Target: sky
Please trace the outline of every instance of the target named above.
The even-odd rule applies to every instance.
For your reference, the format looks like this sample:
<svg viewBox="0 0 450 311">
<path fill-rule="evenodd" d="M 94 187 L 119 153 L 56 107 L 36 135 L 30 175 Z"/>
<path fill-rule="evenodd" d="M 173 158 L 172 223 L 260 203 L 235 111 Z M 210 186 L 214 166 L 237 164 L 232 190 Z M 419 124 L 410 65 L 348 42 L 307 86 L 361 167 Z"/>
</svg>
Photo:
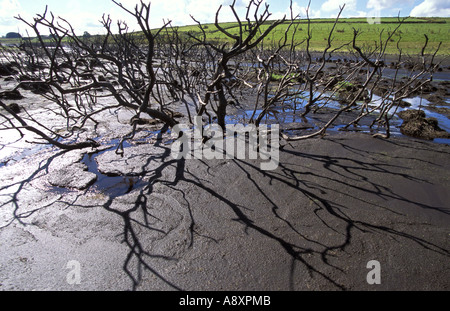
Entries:
<svg viewBox="0 0 450 311">
<path fill-rule="evenodd" d="M 27 36 L 27 30 L 31 31 L 24 23 L 14 18 L 19 15 L 27 20 L 32 21 L 36 14 L 42 14 L 48 4 L 48 11 L 53 13 L 55 17 L 61 17 L 69 21 L 75 29 L 76 33 L 81 35 L 86 31 L 92 34 L 100 34 L 104 32 L 100 22 L 103 14 L 110 15 L 114 21 L 120 20 L 125 21 L 131 30 L 138 30 L 138 27 L 131 16 L 116 5 L 110 0 L 70 0 L 66 1 L 56 0 L 0 0 L 0 37 L 9 32 L 19 32 L 22 36 Z M 438 17 L 450 17 L 450 0 L 401 0 L 397 1 L 387 0 L 325 0 L 321 1 L 312 1 L 308 12 L 311 18 L 320 18 L 336 17 L 339 7 L 345 4 L 345 8 L 341 17 L 372 17 L 379 16 L 386 17 L 395 16 Z M 229 7 L 231 0 L 143 0 L 151 3 L 151 27 L 157 27 L 162 25 L 164 21 L 171 20 L 173 26 L 184 25 L 194 24 L 190 14 L 202 23 L 214 22 L 216 12 L 220 5 L 224 5 L 219 16 L 219 21 L 235 21 L 234 17 Z M 270 5 L 271 19 L 281 18 L 285 15 L 289 16 L 290 0 L 264 0 Z M 305 18 L 308 0 L 292 0 L 292 6 L 295 13 Z M 250 0 L 236 0 L 236 8 L 243 13 Z M 133 9 L 140 0 L 118 0 L 128 8 Z"/>
</svg>

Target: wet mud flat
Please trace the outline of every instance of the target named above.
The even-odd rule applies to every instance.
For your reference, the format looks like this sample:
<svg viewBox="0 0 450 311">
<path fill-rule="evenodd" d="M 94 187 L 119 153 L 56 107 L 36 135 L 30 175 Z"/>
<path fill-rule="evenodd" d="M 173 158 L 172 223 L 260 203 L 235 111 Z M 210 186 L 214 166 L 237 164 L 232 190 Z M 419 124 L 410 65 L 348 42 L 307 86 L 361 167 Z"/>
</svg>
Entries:
<svg viewBox="0 0 450 311">
<path fill-rule="evenodd" d="M 175 160 L 170 157 L 169 146 L 162 143 L 128 147 L 124 157 L 117 157 L 112 149 L 97 155 L 98 170 L 111 174 L 118 169 L 131 176 L 138 176 L 143 184 L 122 194 L 112 195 L 90 188 L 82 190 L 57 191 L 49 182 L 62 166 L 85 172 L 79 164 L 88 150 L 65 152 L 54 150 L 41 150 L 31 157 L 1 168 L 0 195 L 0 250 L 0 289 L 9 290 L 279 290 L 448 290 L 450 285 L 448 275 L 450 265 L 449 156 L 450 146 L 410 138 L 394 137 L 388 140 L 374 139 L 368 134 L 336 131 L 323 138 L 291 143 L 280 150 L 280 165 L 275 171 L 260 171 L 260 160 Z M 368 261 L 377 260 L 381 266 L 381 284 L 371 285 L 367 283 Z M 79 283 L 71 281 L 73 269 L 68 263 L 79 262 L 80 276 Z"/>
<path fill-rule="evenodd" d="M 415 139 L 401 135 L 401 118 L 393 117 L 392 137 L 387 140 L 373 138 L 370 118 L 348 131 L 342 131 L 342 127 L 359 113 L 356 109 L 342 115 L 324 137 L 284 144 L 280 152 L 280 165 L 275 171 L 260 171 L 261 160 L 174 160 L 171 156 L 171 132 L 160 132 L 161 124 L 140 126 L 135 139 L 126 142 L 123 157 L 115 152 L 119 139 L 129 132 L 129 121 L 134 113 L 127 111 L 105 111 L 96 127 L 88 127 L 78 138 L 95 137 L 102 147 L 66 152 L 44 145 L 34 146 L 3 131 L 1 152 L 6 152 L 0 167 L 0 290 L 356 290 L 448 290 L 450 265 L 449 152 L 448 141 Z M 310 133 L 327 122 L 340 106 L 336 103 L 305 120 L 289 109 L 267 118 L 265 123 L 279 123 L 286 134 Z M 434 81 L 435 91 L 409 99 L 408 109 L 419 109 L 438 119 L 440 126 L 448 131 L 448 82 Z M 47 118 L 45 102 L 33 102 L 33 96 L 24 91 L 25 99 L 20 100 L 38 117 Z M 381 266 L 381 284 L 371 285 L 367 283 L 368 261 L 377 260 Z M 250 102 L 227 121 L 238 122 L 252 110 Z M 73 278 L 73 262 L 79 264 L 79 280 Z"/>
</svg>

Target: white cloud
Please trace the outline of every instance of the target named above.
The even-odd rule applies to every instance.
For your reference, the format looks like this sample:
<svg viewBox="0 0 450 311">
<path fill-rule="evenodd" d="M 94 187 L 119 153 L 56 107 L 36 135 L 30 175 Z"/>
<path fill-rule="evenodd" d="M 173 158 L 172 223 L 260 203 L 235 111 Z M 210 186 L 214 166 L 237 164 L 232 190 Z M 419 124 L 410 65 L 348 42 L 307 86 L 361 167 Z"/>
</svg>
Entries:
<svg viewBox="0 0 450 311">
<path fill-rule="evenodd" d="M 376 9 L 381 10 L 392 7 L 393 1 L 389 0 L 369 0 L 367 4 L 367 8 L 370 9 Z"/>
<path fill-rule="evenodd" d="M 293 14 L 295 15 L 299 14 L 300 18 L 304 18 L 303 19 L 307 17 L 307 12 L 308 10 L 309 17 L 312 18 L 319 18 L 321 14 L 321 11 L 319 10 L 315 10 L 311 8 L 308 9 L 307 7 L 301 6 L 296 2 L 293 2 L 292 7 Z M 290 17 L 290 12 L 287 12 L 287 17 Z"/>
<path fill-rule="evenodd" d="M 214 22 L 216 13 L 221 4 L 222 6 L 219 16 L 219 21 L 227 22 L 228 21 L 235 21 L 235 18 L 230 7 L 231 1 L 215 0 L 192 0 L 190 1 L 184 1 L 187 2 L 184 12 L 181 13 L 188 16 L 193 12 L 192 15 L 198 20 L 202 22 Z M 238 3 L 235 7 L 238 12 L 245 8 Z M 240 18 L 245 18 L 240 15 Z"/>
<path fill-rule="evenodd" d="M 367 8 L 370 9 L 382 10 L 389 9 L 393 8 L 394 6 L 398 7 L 400 5 L 404 4 L 409 6 L 414 4 L 414 0 L 399 0 L 395 1 L 389 0 L 369 0 L 367 3 Z"/>
<path fill-rule="evenodd" d="M 222 6 L 219 17 L 219 22 L 235 21 L 235 18 L 229 6 L 233 1 L 231 0 L 151 0 L 150 11 L 150 26 L 154 28 L 162 26 L 166 22 L 171 20 L 173 26 L 195 24 L 195 21 L 190 17 L 191 13 L 195 19 L 203 23 L 214 22 L 216 13 L 221 4 Z M 122 21 L 126 23 L 131 31 L 139 30 L 140 28 L 136 21 L 135 17 L 114 4 L 102 10 L 89 10 L 80 2 L 76 0 L 65 1 L 62 6 L 50 6 L 48 11 L 52 11 L 56 17 L 61 17 L 67 20 L 73 27 L 77 34 L 82 34 L 85 30 L 92 34 L 104 33 L 105 32 L 101 24 L 102 14 L 109 15 L 113 22 L 111 26 L 113 31 L 117 31 L 117 21 Z M 21 12 L 24 18 L 31 21 L 35 14 L 26 14 L 26 11 L 20 9 L 20 6 L 17 0 L 0 0 L 1 7 L 0 14 L 0 25 L 3 20 L 2 16 L 7 12 Z M 126 8 L 134 13 L 136 5 L 140 6 L 140 0 L 117 0 Z M 244 20 L 247 0 L 237 0 L 235 7 L 240 17 Z M 26 26 L 20 23 L 21 32 L 25 33 Z M 1 34 L 6 33 L 6 27 L 1 27 Z M 12 26 L 18 23 L 11 17 Z M 17 31 L 17 26 L 13 26 L 12 30 L 7 31 Z M 43 29 L 42 34 L 49 32 Z M 13 10 L 15 4 L 17 4 L 17 9 Z M 264 11 L 264 5 L 259 9 Z"/>
<path fill-rule="evenodd" d="M 21 10 L 21 8 L 20 3 L 16 0 L 1 0 L 0 3 L 0 26 L 5 26 L 7 27 L 16 23 L 15 22 L 14 16 L 17 16 Z"/>
<path fill-rule="evenodd" d="M 412 9 L 410 16 L 421 17 L 450 17 L 450 5 L 449 1 L 445 0 L 424 0 L 423 2 Z"/>
<path fill-rule="evenodd" d="M 317 17 L 326 18 L 336 18 L 340 10 L 340 8 L 345 7 L 341 13 L 341 18 L 355 17 L 366 16 L 366 12 L 358 11 L 357 0 L 328 0 L 322 4 L 319 11 L 316 12 Z"/>
<path fill-rule="evenodd" d="M 5 18 L 11 18 L 19 12 L 21 8 L 20 3 L 16 0 L 1 0 L 0 3 L 0 17 Z"/>
<path fill-rule="evenodd" d="M 339 8 L 342 7 L 345 3 L 345 7 L 344 12 L 347 11 L 352 11 L 356 10 L 356 6 L 357 2 L 356 0 L 327 0 L 326 2 L 322 4 L 321 9 L 321 11 L 328 12 L 338 12 Z"/>
<path fill-rule="evenodd" d="M 221 4 L 222 6 L 219 17 L 219 22 L 234 21 L 235 19 L 229 5 L 233 2 L 230 0 L 152 0 L 151 4 L 150 23 L 152 27 L 157 27 L 163 25 L 163 20 L 166 21 L 171 20 L 173 25 L 186 25 L 195 23 L 190 14 L 197 20 L 203 23 L 208 22 L 214 22 L 216 13 Z M 125 20 L 131 22 L 132 24 L 133 18 L 127 15 L 123 10 L 118 7 L 114 7 L 110 12 L 113 18 Z M 122 0 L 121 3 L 127 8 L 133 11 L 136 4 L 140 3 L 140 1 L 134 0 Z M 237 10 L 241 11 L 245 8 L 244 1 L 237 1 L 235 6 Z"/>
</svg>

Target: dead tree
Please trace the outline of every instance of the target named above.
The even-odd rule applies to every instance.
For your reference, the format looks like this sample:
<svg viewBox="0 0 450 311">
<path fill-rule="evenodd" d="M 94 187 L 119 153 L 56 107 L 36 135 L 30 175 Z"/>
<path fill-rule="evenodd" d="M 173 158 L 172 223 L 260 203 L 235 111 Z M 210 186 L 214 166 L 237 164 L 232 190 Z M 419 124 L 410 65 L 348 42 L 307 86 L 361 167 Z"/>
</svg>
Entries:
<svg viewBox="0 0 450 311">
<path fill-rule="evenodd" d="M 297 52 L 298 47 L 305 41 L 297 42 L 295 40 L 299 24 L 294 22 L 299 16 L 294 14 L 291 1 L 291 17 L 282 37 L 277 43 L 273 42 L 270 50 L 261 45 L 260 50 L 253 53 L 259 66 L 257 77 L 257 97 L 253 112 L 249 121 L 259 127 L 263 119 L 271 110 L 276 112 L 275 106 L 280 105 L 283 110 L 286 102 L 302 94 L 302 92 L 298 86 L 303 78 L 301 68 L 303 59 Z M 259 109 L 260 113 L 256 113 Z"/>
<path fill-rule="evenodd" d="M 325 109 L 332 101 L 340 101 L 342 108 L 336 109 L 328 121 L 313 133 L 297 136 L 281 135 L 288 141 L 323 136 L 342 114 L 357 107 L 361 112 L 347 127 L 356 124 L 376 111 L 379 115 L 372 123 L 384 126 L 389 137 L 389 122 L 400 101 L 428 84 L 436 67 L 433 57 L 427 60 L 425 56 L 426 40 L 422 53 L 422 62 L 417 70 L 413 70 L 408 78 L 400 83 L 396 75 L 374 108 L 372 101 L 374 92 L 383 79 L 383 62 L 387 45 L 403 22 L 399 18 L 399 27 L 378 42 L 371 49 L 363 51 L 356 42 L 360 33 L 356 28 L 352 40 L 340 46 L 333 46 L 334 33 L 344 6 L 340 10 L 327 39 L 327 45 L 316 62 L 311 51 L 312 25 L 307 11 L 305 24 L 301 22 L 291 9 L 291 17 L 270 22 L 269 6 L 261 0 L 250 0 L 243 18 L 238 15 L 235 0 L 229 7 L 235 18 L 234 29 L 224 27 L 219 21 L 222 6 L 216 11 L 214 28 L 225 40 L 213 40 L 205 26 L 192 17 L 199 27 L 196 33 L 182 33 L 168 21 L 159 29 L 150 29 L 150 6 L 142 2 L 132 10 L 113 0 L 116 5 L 135 18 L 140 28 L 140 32 L 130 32 L 126 23 L 118 22 L 116 32 L 110 16 L 103 16 L 102 23 L 106 34 L 102 36 L 78 36 L 70 23 L 46 11 L 30 22 L 18 16 L 35 34 L 37 42 L 26 39 L 15 49 L 1 48 L 2 57 L 15 65 L 13 74 L 17 82 L 12 88 L 0 91 L 0 98 L 23 89 L 33 92 L 40 99 L 52 104 L 44 108 L 59 124 L 49 124 L 28 112 L 27 106 L 20 112 L 1 102 L 0 126 L 4 129 L 15 129 L 23 136 L 25 131 L 31 131 L 47 142 L 64 149 L 81 148 L 98 145 L 96 132 L 85 134 L 87 124 L 95 128 L 102 113 L 116 109 L 127 109 L 133 112 L 129 133 L 123 136 L 117 150 L 122 153 L 124 141 L 134 138 L 138 126 L 145 115 L 157 120 L 169 128 L 177 124 L 175 107 L 184 106 L 190 123 L 194 116 L 201 116 L 225 129 L 231 106 L 237 107 L 242 101 L 255 101 L 249 121 L 259 126 L 267 115 L 287 108 L 300 97 L 303 103 L 295 112 L 304 118 Z M 352 67 L 339 63 L 333 77 L 328 74 L 327 64 L 333 59 L 333 54 L 345 48 L 351 49 L 355 58 Z M 270 34 L 286 25 L 279 42 L 270 41 Z M 298 39 L 299 25 L 307 25 L 306 38 Z M 363 81 L 348 89 L 348 84 L 354 84 L 363 69 L 367 71 Z M 51 35 L 45 38 L 39 31 L 45 27 Z M 402 54 L 399 48 L 398 64 L 402 62 Z"/>
<path fill-rule="evenodd" d="M 55 130 L 42 123 L 29 114 L 25 118 L 6 110 L 10 114 L 2 116 L 6 119 L 2 124 L 7 127 L 30 130 L 48 142 L 62 148 L 70 149 L 97 145 L 91 136 L 84 144 L 73 144 L 60 142 L 74 137 L 74 133 L 84 128 L 87 122 L 97 123 L 95 116 L 108 109 L 126 108 L 135 111 L 135 117 L 131 120 L 132 129 L 119 145 L 119 151 L 125 139 L 132 138 L 143 113 L 172 127 L 178 122 L 160 106 L 152 104 L 157 79 L 154 67 L 155 40 L 168 23 L 158 30 L 152 30 L 149 25 L 150 15 L 150 6 L 142 2 L 132 11 L 113 1 L 134 17 L 140 26 L 142 33 L 130 33 L 126 24 L 118 21 L 118 32 L 113 32 L 112 21 L 109 16 L 103 16 L 102 23 L 107 33 L 99 41 L 78 36 L 69 22 L 61 18 L 57 18 L 46 11 L 29 22 L 19 16 L 17 18 L 28 25 L 34 32 L 38 41 L 37 45 L 26 41 L 16 49 L 3 50 L 3 54 L 15 60 L 20 66 L 21 73 L 16 77 L 19 82 L 11 91 L 16 91 L 22 88 L 40 90 L 39 95 L 56 105 L 48 112 L 59 116 L 66 125 L 65 133 L 61 135 L 61 129 Z M 40 27 L 45 27 L 50 33 L 51 40 L 45 39 L 40 32 Z M 109 98 L 111 103 L 101 105 L 97 102 L 101 98 Z M 38 68 L 29 68 L 29 58 L 34 66 Z"/>
<path fill-rule="evenodd" d="M 213 111 L 217 119 L 218 125 L 224 129 L 226 124 L 225 119 L 227 115 L 227 108 L 233 98 L 233 89 L 237 84 L 246 82 L 237 75 L 237 70 L 236 66 L 239 62 L 239 57 L 257 47 L 273 30 L 284 22 L 285 18 L 271 22 L 267 28 L 263 30 L 262 25 L 267 24 L 271 15 L 268 4 L 262 7 L 264 1 L 258 0 L 251 0 L 247 7 L 245 20 L 240 19 L 235 7 L 236 1 L 231 4 L 230 8 L 236 19 L 237 25 L 237 31 L 231 32 L 224 28 L 219 22 L 219 17 L 222 6 L 217 10 L 214 24 L 220 33 L 226 37 L 225 43 L 215 44 L 208 39 L 205 28 L 202 24 L 194 19 L 197 23 L 200 30 L 200 35 L 190 35 L 191 38 L 197 42 L 197 45 L 204 47 L 205 51 L 204 56 L 207 58 L 202 62 L 208 66 L 203 68 L 209 72 L 205 75 L 209 78 L 204 79 L 203 92 L 197 94 L 200 108 L 196 114 L 200 116 L 207 114 L 209 109 Z"/>
<path fill-rule="evenodd" d="M 376 124 L 385 129 L 386 134 L 377 133 L 373 137 L 380 137 L 389 138 L 390 134 L 389 122 L 393 117 L 399 106 L 402 99 L 409 97 L 432 81 L 432 77 L 438 65 L 433 62 L 440 47 L 432 54 L 431 58 L 427 60 L 424 53 L 429 39 L 426 36 L 421 55 L 422 62 L 412 70 L 406 80 L 400 82 L 398 76 L 398 68 L 377 103 L 375 105 L 373 99 L 375 91 L 380 85 L 384 78 L 386 48 L 405 20 L 398 19 L 399 25 L 383 40 L 383 31 L 380 35 L 379 41 L 375 42 L 374 46 L 364 51 L 358 46 L 357 39 L 361 32 L 355 28 L 352 41 L 332 49 L 333 34 L 344 7 L 341 8 L 327 39 L 328 43 L 319 60 L 314 67 L 310 49 L 310 42 L 311 38 L 310 27 L 311 23 L 308 16 L 308 32 L 306 40 L 306 51 L 307 57 L 306 68 L 302 74 L 305 79 L 304 89 L 306 93 L 302 116 L 305 117 L 312 112 L 317 112 L 324 108 L 332 101 L 339 101 L 342 107 L 336 110 L 327 122 L 317 130 L 310 134 L 295 136 L 289 136 L 282 133 L 282 137 L 288 141 L 302 140 L 318 136 L 323 136 L 342 114 L 358 107 L 360 113 L 354 120 L 344 126 L 344 130 L 352 125 L 356 126 L 364 118 L 375 113 L 379 114 L 370 125 L 371 130 Z M 342 63 L 338 65 L 337 74 L 331 78 L 324 73 L 326 63 L 332 59 L 332 54 L 347 46 L 352 49 L 355 61 L 351 67 L 345 67 Z M 397 42 L 398 52 L 398 63 L 402 62 L 402 52 Z M 357 81 L 363 69 L 366 69 L 366 74 L 362 81 Z"/>
</svg>

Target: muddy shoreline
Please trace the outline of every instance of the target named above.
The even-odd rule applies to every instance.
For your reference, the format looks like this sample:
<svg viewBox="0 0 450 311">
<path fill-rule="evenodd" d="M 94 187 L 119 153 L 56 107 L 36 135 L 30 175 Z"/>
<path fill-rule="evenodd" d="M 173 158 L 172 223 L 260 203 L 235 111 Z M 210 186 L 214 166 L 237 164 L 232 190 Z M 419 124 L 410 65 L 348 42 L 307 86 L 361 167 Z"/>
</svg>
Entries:
<svg viewBox="0 0 450 311">
<path fill-rule="evenodd" d="M 404 136 L 398 131 L 389 139 L 375 139 L 368 127 L 371 120 L 365 120 L 360 127 L 347 132 L 340 131 L 340 126 L 356 115 L 356 111 L 343 114 L 325 137 L 283 144 L 279 167 L 273 171 L 260 171 L 261 160 L 174 160 L 170 154 L 170 133 L 161 133 L 159 124 L 140 124 L 135 139 L 127 144 L 123 157 L 115 153 L 118 139 L 129 132 L 131 111 L 105 111 L 99 124 L 79 134 L 80 140 L 95 136 L 104 147 L 65 152 L 55 148 L 30 144 L 33 136 L 22 140 L 2 133 L 0 151 L 5 152 L 0 169 L 0 290 L 258 290 L 449 290 L 450 248 L 450 212 L 449 205 L 450 147 L 446 141 L 439 143 Z M 415 95 L 407 108 L 423 108 L 422 100 L 428 112 L 437 112 L 445 126 L 450 115 L 448 79 L 432 81 L 430 92 Z M 309 133 L 328 120 L 337 108 L 329 108 L 311 116 L 308 125 L 291 115 L 283 115 L 282 129 L 292 134 Z M 22 103 L 45 119 L 48 102 L 34 102 L 30 91 L 21 91 L 25 98 L 6 100 L 9 104 Z M 381 266 L 381 284 L 369 285 L 367 262 L 377 260 Z M 81 282 L 70 282 L 72 262 L 80 264 Z M 448 77 L 450 69 L 444 61 L 440 75 Z M 231 112 L 239 113 L 252 108 L 250 103 Z M 54 126 L 64 128 L 55 117 Z M 400 120 L 393 128 L 401 128 Z"/>
<path fill-rule="evenodd" d="M 450 220 L 448 179 L 450 167 L 449 146 L 408 138 L 374 139 L 368 134 L 335 132 L 323 138 L 294 143 L 282 149 L 279 169 L 272 171 L 260 171 L 259 160 L 196 160 L 174 161 L 163 144 L 129 152 L 125 158 L 116 158 L 111 154 L 105 154 L 99 162 L 140 173 L 147 186 L 114 198 L 93 190 L 55 192 L 48 182 L 58 168 L 80 162 L 81 152 L 42 151 L 18 163 L 0 168 L 1 178 L 0 281 L 2 290 L 230 290 L 448 290 Z M 381 285 L 368 285 L 366 278 L 369 271 L 366 266 L 371 259 L 381 263 Z M 74 260 L 80 263 L 82 275 L 80 284 L 69 284 L 67 263 Z"/>
</svg>

